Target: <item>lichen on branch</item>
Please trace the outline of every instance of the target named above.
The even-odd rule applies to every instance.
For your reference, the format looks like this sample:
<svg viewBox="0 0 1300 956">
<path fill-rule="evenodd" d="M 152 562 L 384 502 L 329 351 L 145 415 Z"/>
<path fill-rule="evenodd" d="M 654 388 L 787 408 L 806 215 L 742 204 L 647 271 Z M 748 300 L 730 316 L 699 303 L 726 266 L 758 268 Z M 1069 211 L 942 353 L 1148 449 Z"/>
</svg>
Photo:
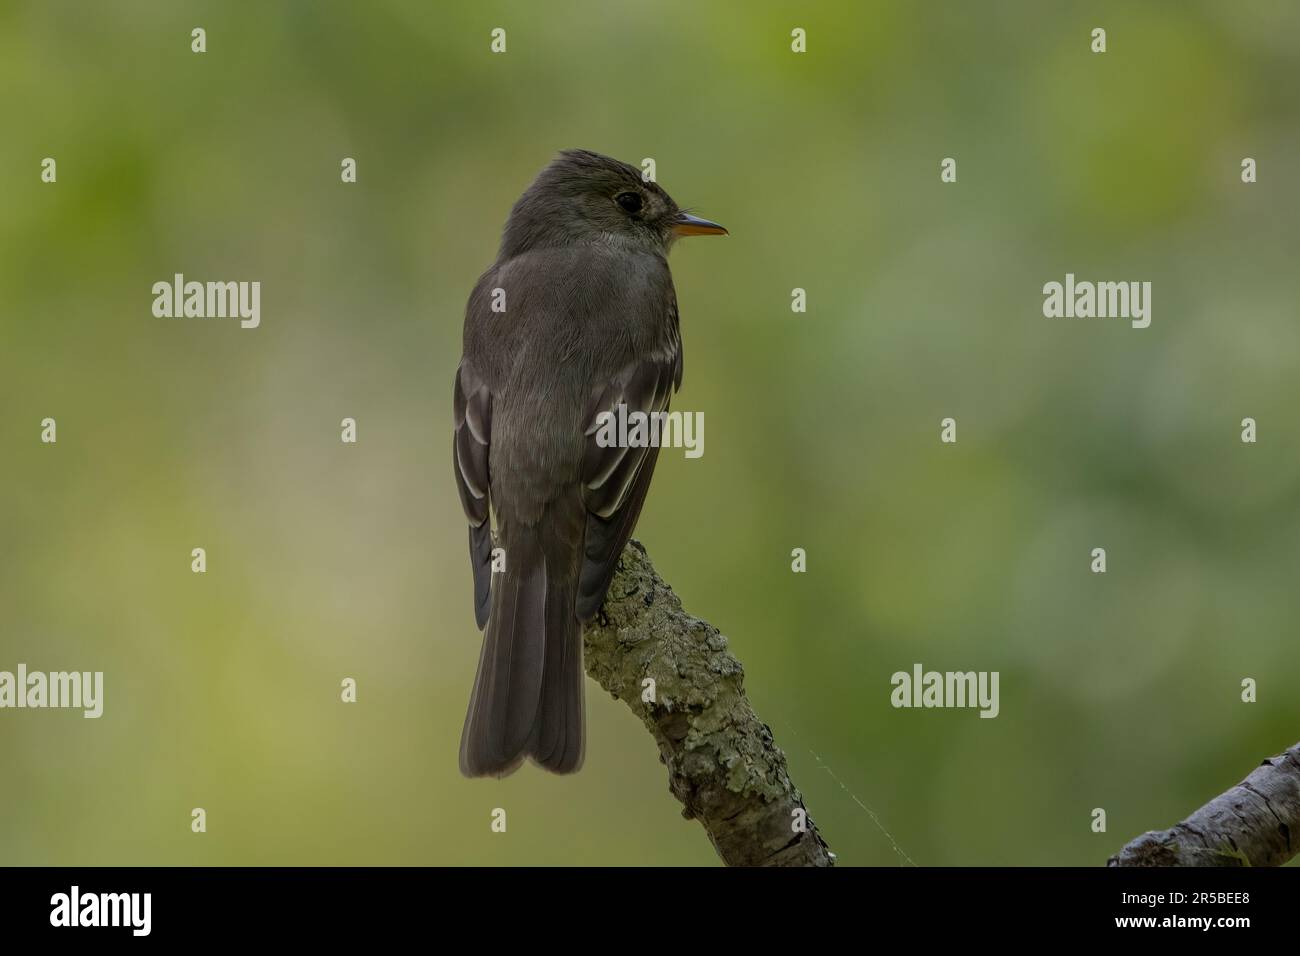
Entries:
<svg viewBox="0 0 1300 956">
<path fill-rule="evenodd" d="M 646 726 L 659 746 L 661 759 L 668 769 L 670 791 L 683 803 L 683 815 L 700 821 L 724 863 L 739 866 L 832 866 L 835 859 L 815 825 L 788 773 L 785 755 L 776 744 L 770 728 L 759 719 L 745 695 L 743 667 L 729 649 L 727 640 L 714 626 L 685 612 L 678 597 L 656 572 L 643 546 L 633 539 L 624 551 L 600 616 L 584 629 L 586 672 L 617 699 L 624 701 Z"/>
</svg>

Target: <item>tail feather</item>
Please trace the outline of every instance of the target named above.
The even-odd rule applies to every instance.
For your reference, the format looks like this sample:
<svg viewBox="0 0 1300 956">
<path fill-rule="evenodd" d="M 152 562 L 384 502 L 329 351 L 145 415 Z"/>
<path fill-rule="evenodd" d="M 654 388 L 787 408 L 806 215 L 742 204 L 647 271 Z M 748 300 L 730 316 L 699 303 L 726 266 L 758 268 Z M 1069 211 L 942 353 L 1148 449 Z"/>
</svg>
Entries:
<svg viewBox="0 0 1300 956">
<path fill-rule="evenodd" d="M 563 774 L 580 768 L 584 751 L 583 683 L 581 627 L 574 614 L 575 575 L 553 558 L 549 566 L 538 528 L 518 526 L 502 534 L 506 550 L 506 570 L 492 582 L 489 610 L 478 671 L 461 739 L 460 768 L 465 776 L 507 776 L 529 755 L 546 768 Z"/>
<path fill-rule="evenodd" d="M 585 754 L 584 680 L 581 626 L 575 615 L 573 589 L 562 593 L 548 592 L 546 613 L 547 645 L 542 694 L 538 712 L 534 739 L 530 748 L 532 758 L 542 767 L 556 773 L 571 773 L 580 770 Z"/>
<path fill-rule="evenodd" d="M 504 775 L 517 767 L 532 736 L 536 712 L 541 693 L 545 647 L 544 616 L 547 582 L 545 561 L 535 533 L 525 527 L 507 543 L 506 570 L 492 586 L 490 610 L 476 679 L 461 740 L 460 767 L 467 776 Z"/>
</svg>

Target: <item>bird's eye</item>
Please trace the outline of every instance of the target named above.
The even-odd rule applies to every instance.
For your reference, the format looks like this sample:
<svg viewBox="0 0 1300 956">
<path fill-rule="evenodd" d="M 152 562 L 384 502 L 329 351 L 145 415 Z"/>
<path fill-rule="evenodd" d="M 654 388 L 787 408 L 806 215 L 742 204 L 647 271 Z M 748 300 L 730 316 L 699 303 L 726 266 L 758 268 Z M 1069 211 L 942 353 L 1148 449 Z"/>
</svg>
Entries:
<svg viewBox="0 0 1300 956">
<path fill-rule="evenodd" d="M 632 192 L 625 192 L 616 196 L 615 200 L 623 209 L 630 213 L 635 213 L 640 211 L 642 207 L 642 198 L 638 193 Z"/>
</svg>

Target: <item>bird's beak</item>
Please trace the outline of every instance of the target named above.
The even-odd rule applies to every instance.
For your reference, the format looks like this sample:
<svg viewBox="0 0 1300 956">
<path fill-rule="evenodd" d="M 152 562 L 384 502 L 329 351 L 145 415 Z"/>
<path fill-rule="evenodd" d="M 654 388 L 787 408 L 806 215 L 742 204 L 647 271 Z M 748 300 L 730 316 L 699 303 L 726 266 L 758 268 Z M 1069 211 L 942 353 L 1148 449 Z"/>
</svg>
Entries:
<svg viewBox="0 0 1300 956">
<path fill-rule="evenodd" d="M 674 233 L 678 236 L 707 235 L 725 235 L 729 233 L 726 228 L 714 222 L 682 212 L 679 214 L 672 227 Z"/>
</svg>

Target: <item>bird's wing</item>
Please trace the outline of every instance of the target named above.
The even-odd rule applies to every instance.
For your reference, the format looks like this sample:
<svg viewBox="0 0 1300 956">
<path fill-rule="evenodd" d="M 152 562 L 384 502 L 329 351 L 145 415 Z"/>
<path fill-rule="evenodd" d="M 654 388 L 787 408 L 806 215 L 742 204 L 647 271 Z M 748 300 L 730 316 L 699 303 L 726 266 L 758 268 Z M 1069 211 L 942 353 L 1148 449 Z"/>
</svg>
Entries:
<svg viewBox="0 0 1300 956">
<path fill-rule="evenodd" d="M 586 450 L 583 463 L 583 498 L 587 511 L 583 561 L 575 609 L 579 620 L 588 620 L 600 609 L 619 558 L 635 526 L 649 486 L 659 450 L 657 446 L 645 447 L 603 446 L 599 440 L 604 415 L 613 414 L 617 424 L 620 405 L 626 405 L 626 413 L 641 412 L 651 414 L 667 411 L 673 390 L 680 384 L 682 361 L 680 345 L 674 340 L 673 347 L 665 354 L 632 362 L 610 381 L 596 388 L 589 410 Z"/>
<path fill-rule="evenodd" d="M 474 579 L 474 601 L 476 621 L 480 629 L 484 628 L 488 617 L 491 574 L 491 524 L 489 520 L 489 451 L 492 410 L 492 396 L 486 385 L 467 362 L 462 360 L 455 377 L 453 402 L 454 414 L 453 458 L 457 487 L 469 525 L 469 550 Z"/>
</svg>

